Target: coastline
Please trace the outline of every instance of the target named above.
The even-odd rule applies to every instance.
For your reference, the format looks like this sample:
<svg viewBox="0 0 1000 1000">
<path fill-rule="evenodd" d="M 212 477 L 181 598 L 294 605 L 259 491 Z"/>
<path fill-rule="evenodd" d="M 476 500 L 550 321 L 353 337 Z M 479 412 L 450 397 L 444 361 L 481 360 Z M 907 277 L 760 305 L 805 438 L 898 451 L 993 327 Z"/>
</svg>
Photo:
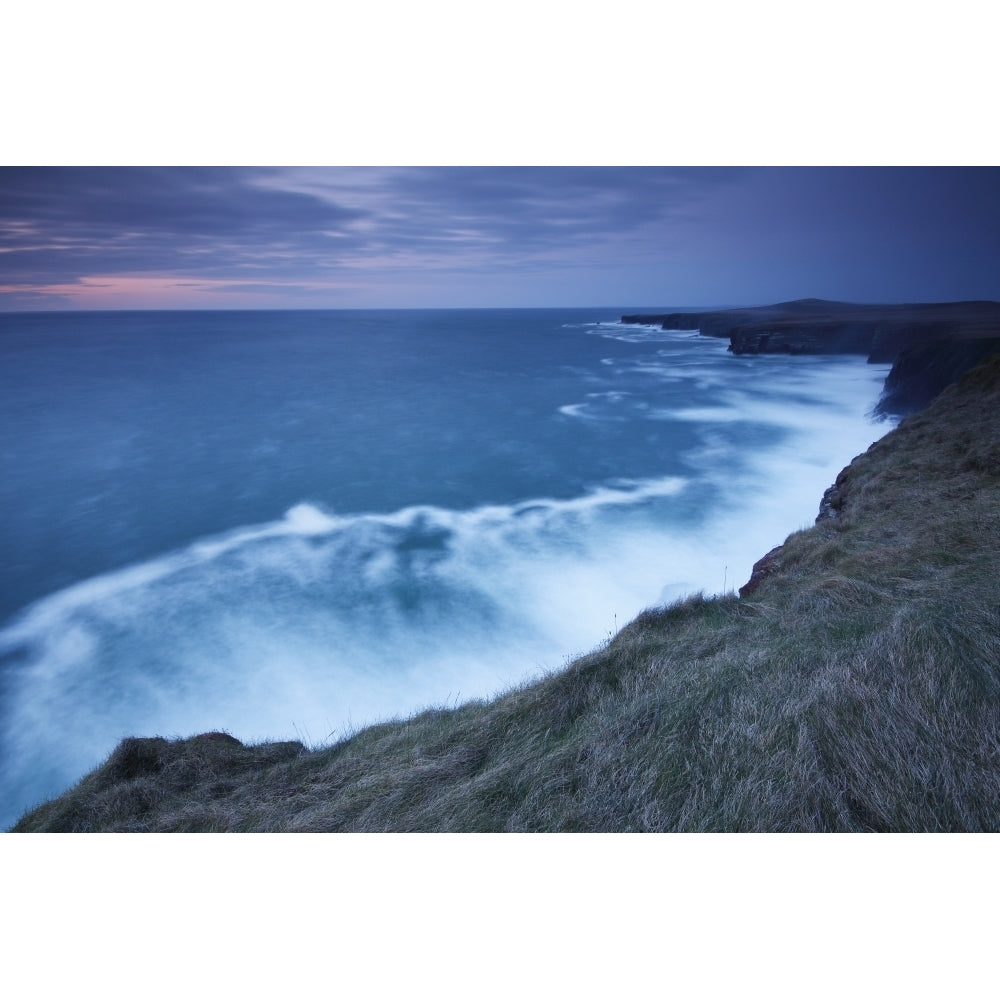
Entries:
<svg viewBox="0 0 1000 1000">
<path fill-rule="evenodd" d="M 744 614 L 738 608 L 751 609 L 761 601 L 767 601 L 768 590 L 776 588 L 780 591 L 787 584 L 789 573 L 793 575 L 800 570 L 803 562 L 808 563 L 814 556 L 803 559 L 803 553 L 810 554 L 816 548 L 815 531 L 822 535 L 837 534 L 850 529 L 854 520 L 865 512 L 854 510 L 859 498 L 858 475 L 850 471 L 860 464 L 863 468 L 868 455 L 884 453 L 888 447 L 884 443 L 896 433 L 898 429 L 875 443 L 864 455 L 859 456 L 837 478 L 838 492 L 835 518 L 820 518 L 816 528 L 789 538 L 786 543 L 767 555 L 778 565 L 776 571 L 764 574 L 753 591 L 747 594 L 753 600 L 740 602 L 727 597 L 689 601 L 657 612 L 646 612 L 610 639 L 605 647 L 578 660 L 553 677 L 513 692 L 485 705 L 479 703 L 452 710 L 438 710 L 423 713 L 406 722 L 390 723 L 365 730 L 328 750 L 307 752 L 296 750 L 294 754 L 287 750 L 288 757 L 279 763 L 268 757 L 270 743 L 255 747 L 246 747 L 241 744 L 235 745 L 230 739 L 195 737 L 185 741 L 162 741 L 156 744 L 145 741 L 120 745 L 104 767 L 85 779 L 78 789 L 91 795 L 95 789 L 102 794 L 113 789 L 120 791 L 124 785 L 141 785 L 147 790 L 143 794 L 153 803 L 157 798 L 155 777 L 161 773 L 193 768 L 192 757 L 199 761 L 198 767 L 203 767 L 217 776 L 227 773 L 235 766 L 240 773 L 252 774 L 263 768 L 270 771 L 286 765 L 290 774 L 300 768 L 310 771 L 326 760 L 346 754 L 353 759 L 365 759 L 366 750 L 378 745 L 381 733 L 387 743 L 399 744 L 400 740 L 406 745 L 410 742 L 403 736 L 407 730 L 415 728 L 429 733 L 438 731 L 442 726 L 453 728 L 457 725 L 466 738 L 464 756 L 471 754 L 470 761 L 478 761 L 466 777 L 475 777 L 489 757 L 478 759 L 479 750 L 474 752 L 469 748 L 474 741 L 470 727 L 475 718 L 489 717 L 503 712 L 503 704 L 538 701 L 542 689 L 564 689 L 561 694 L 570 696 L 570 703 L 566 705 L 560 696 L 555 699 L 562 707 L 549 706 L 546 711 L 555 711 L 558 718 L 567 711 L 574 716 L 573 702 L 578 696 L 572 694 L 574 676 L 579 680 L 596 668 L 600 674 L 609 668 L 597 666 L 615 658 L 609 654 L 623 646 L 634 646 L 637 633 L 642 639 L 642 647 L 645 652 L 649 640 L 660 649 L 672 629 L 662 630 L 671 622 L 677 620 L 701 628 L 716 619 L 737 618 Z M 224 824 L 214 825 L 221 822 L 219 813 L 213 813 L 215 819 L 207 820 L 208 812 L 202 811 L 200 820 L 190 813 L 185 821 L 196 825 L 169 828 L 233 828 Z M 648 827 L 629 825 L 635 822 L 622 820 L 620 825 L 614 825 L 609 813 L 603 822 L 585 822 L 582 829 L 661 828 L 654 824 Z M 466 811 L 456 826 L 451 820 L 444 827 L 424 826 L 425 821 L 418 822 L 414 828 L 437 828 L 460 829 L 478 828 L 474 815 Z M 285 817 L 284 821 L 273 815 L 268 822 L 278 822 L 281 829 L 342 828 L 358 828 L 353 826 L 341 827 L 336 824 L 318 827 L 300 825 L 300 821 Z M 823 568 L 822 559 L 819 564 L 809 565 L 807 575 L 798 581 L 798 589 L 807 592 L 815 586 L 815 571 Z M 135 751 L 154 763 L 140 766 L 137 770 L 130 765 L 120 765 L 122 756 L 128 757 Z M 999 374 L 988 366 L 989 380 L 978 388 L 981 393 L 990 393 Z M 718 711 L 724 715 L 735 695 L 729 688 L 730 694 L 723 694 Z M 840 572 L 828 578 L 832 580 L 853 580 L 857 574 Z M 612 674 L 625 676 L 636 671 L 617 665 L 612 668 Z M 988 456 L 980 462 L 980 472 L 990 472 L 992 459 Z M 491 829 L 501 828 L 514 829 L 523 828 L 515 822 L 513 826 L 497 827 L 495 818 L 484 827 Z M 509 735 L 516 744 L 531 736 L 532 727 L 528 727 L 529 732 L 521 734 L 521 741 L 513 732 Z M 130 829 L 161 828 L 144 825 L 145 821 L 134 820 L 128 821 L 139 824 L 125 827 Z M 44 811 L 51 814 L 55 804 L 51 803 L 30 815 L 37 816 Z M 374 825 L 377 829 L 411 828 L 405 824 L 412 821 L 404 821 L 403 827 Z M 448 745 L 463 746 L 462 738 L 455 745 L 453 736 L 446 740 Z M 984 447 L 991 445 L 989 434 L 982 434 Z M 837 566 L 842 554 L 834 558 L 828 569 Z M 747 828 L 738 823 L 734 826 L 723 824 L 720 828 Z M 449 777 L 447 767 L 438 775 L 444 780 Z M 797 601 L 785 592 L 783 600 L 791 599 L 793 608 Z M 622 685 L 625 681 L 621 679 L 611 684 L 613 689 Z M 576 708 L 583 711 L 586 707 L 587 698 Z M 834 588 L 834 596 L 843 583 L 835 583 Z M 543 823 L 540 827 L 530 825 L 526 828 L 550 828 Z M 352 755 L 347 749 L 353 744 L 356 754 Z M 390 814 L 376 810 L 377 814 L 384 817 Z M 649 631 L 661 637 L 650 639 Z M 459 778 L 463 775 L 452 773 L 451 779 Z M 806 535 L 811 536 L 808 543 L 801 539 Z M 17 827 L 24 829 L 27 818 Z M 369 764 L 376 760 L 368 753 Z M 964 411 L 964 419 L 969 419 L 969 413 Z M 633 647 L 632 654 L 633 661 L 637 654 Z M 65 801 L 67 797 L 63 796 L 55 802 Z M 541 701 L 552 702 L 550 696 Z M 250 825 L 254 829 L 264 827 Z M 813 606 L 814 616 L 818 609 Z M 96 787 L 91 779 L 98 781 Z M 199 827 L 198 823 L 209 823 Z M 104 775 L 98 779 L 94 775 Z M 210 746 L 212 751 L 204 749 Z M 310 765 L 302 763 L 308 760 Z M 290 825 L 282 825 L 287 821 Z"/>
<path fill-rule="evenodd" d="M 621 322 L 658 325 L 665 329 L 699 330 L 702 335 L 730 340 L 730 352 L 739 355 L 773 354 L 864 355 L 870 363 L 892 363 L 879 413 L 902 416 L 926 406 L 944 387 L 1000 349 L 1000 302 L 984 301 L 882 305 L 864 305 L 807 298 L 769 306 L 685 313 L 624 315 Z"/>
</svg>

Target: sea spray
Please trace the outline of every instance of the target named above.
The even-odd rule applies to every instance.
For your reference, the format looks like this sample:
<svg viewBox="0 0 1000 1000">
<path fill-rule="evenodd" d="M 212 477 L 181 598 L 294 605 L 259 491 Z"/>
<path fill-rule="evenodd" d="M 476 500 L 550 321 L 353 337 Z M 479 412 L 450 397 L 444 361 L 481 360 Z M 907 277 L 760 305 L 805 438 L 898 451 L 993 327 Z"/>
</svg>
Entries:
<svg viewBox="0 0 1000 1000">
<path fill-rule="evenodd" d="M 29 398 L 68 408 L 100 444 L 121 440 L 122 427 L 87 418 L 87 396 L 98 385 L 115 402 L 115 383 L 100 366 L 86 378 L 61 377 L 77 391 L 54 401 L 52 385 L 20 386 L 21 409 L 7 407 L 46 459 L 14 468 L 24 532 L 37 534 L 28 499 L 42 482 L 60 482 L 70 521 L 81 481 L 129 503 L 85 512 L 93 533 L 80 543 L 79 563 L 106 567 L 22 604 L 0 632 L 0 791 L 7 825 L 29 804 L 56 793 L 103 758 L 124 734 L 177 735 L 224 727 L 245 740 L 294 737 L 297 731 L 334 739 L 357 726 L 461 698 L 485 697 L 556 668 L 605 639 L 609 621 L 624 623 L 644 607 L 745 581 L 756 558 L 814 517 L 820 497 L 841 467 L 888 428 L 867 419 L 886 371 L 856 358 L 733 358 L 721 342 L 691 334 L 620 326 L 607 317 L 530 312 L 380 315 L 368 325 L 363 351 L 351 313 L 299 321 L 292 315 L 199 323 L 209 346 L 185 338 L 190 321 L 176 315 L 164 334 L 181 340 L 166 394 L 147 370 L 150 396 L 135 427 L 133 464 L 100 469 L 60 462 L 75 438 L 31 430 Z M 190 504 L 140 506 L 154 464 L 163 489 L 179 497 L 186 483 L 196 496 L 206 475 L 230 489 L 229 517 L 270 506 L 272 517 L 237 522 Z M 120 513 L 153 538 L 190 537 L 148 557 L 114 564 Z M 192 405 L 205 378 L 217 396 L 254 383 L 270 401 L 248 411 L 208 394 L 196 420 L 186 424 L 177 408 Z M 372 382 L 368 397 L 353 387 L 381 350 L 394 377 Z M 206 373 L 192 363 L 207 351 L 230 366 Z M 125 338 L 119 372 L 142 369 Z M 246 444 L 256 434 L 267 437 L 270 459 Z"/>
</svg>

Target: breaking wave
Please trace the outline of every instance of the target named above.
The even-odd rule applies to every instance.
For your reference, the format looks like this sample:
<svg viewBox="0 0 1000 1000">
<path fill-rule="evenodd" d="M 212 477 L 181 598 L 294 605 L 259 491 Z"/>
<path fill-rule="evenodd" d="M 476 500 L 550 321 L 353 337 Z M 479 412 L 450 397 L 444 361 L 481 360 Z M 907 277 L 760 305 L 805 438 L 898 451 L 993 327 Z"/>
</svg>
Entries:
<svg viewBox="0 0 1000 1000">
<path fill-rule="evenodd" d="M 502 503 L 387 505 L 384 513 L 342 512 L 323 501 L 323 492 L 268 508 L 284 516 L 202 535 L 163 554 L 82 579 L 30 603 L 0 629 L 0 826 L 9 826 L 26 807 L 63 790 L 129 734 L 179 736 L 224 727 L 245 741 L 297 737 L 310 744 L 329 742 L 367 723 L 490 695 L 555 669 L 596 645 L 641 610 L 699 590 L 712 594 L 745 582 L 755 559 L 814 518 L 821 495 L 845 463 L 884 431 L 865 419 L 886 371 L 854 359 L 732 358 L 723 341 L 608 322 L 566 324 L 567 343 L 539 392 L 516 370 L 493 396 L 483 392 L 495 382 L 469 378 L 470 407 L 489 407 L 495 477 L 482 480 L 481 495 L 504 487 L 506 468 L 542 469 L 551 483 L 589 482 L 558 497 L 522 492 L 523 499 Z M 320 434 L 331 420 L 328 374 L 287 420 L 289 438 L 275 438 L 274 456 L 323 454 L 346 477 L 363 452 L 342 447 L 343 459 Z M 477 484 L 480 466 L 445 467 L 433 447 L 462 430 L 444 408 L 389 410 L 399 390 L 388 381 L 376 415 L 392 413 L 387 429 L 419 412 L 434 420 L 392 454 L 398 466 L 418 442 L 428 442 L 412 467 Z M 670 474 L 621 476 L 620 469 L 659 469 Z M 350 441 L 355 411 L 345 411 L 342 440 Z M 262 440 L 277 424 L 267 412 L 261 419 Z M 581 359 L 575 351 L 582 340 L 597 348 Z M 481 448 L 482 436 L 462 446 L 469 455 Z M 287 475 L 309 469 L 286 460 Z M 500 422 L 523 409 L 521 424 Z M 309 367 L 318 348 L 309 342 Z"/>
</svg>

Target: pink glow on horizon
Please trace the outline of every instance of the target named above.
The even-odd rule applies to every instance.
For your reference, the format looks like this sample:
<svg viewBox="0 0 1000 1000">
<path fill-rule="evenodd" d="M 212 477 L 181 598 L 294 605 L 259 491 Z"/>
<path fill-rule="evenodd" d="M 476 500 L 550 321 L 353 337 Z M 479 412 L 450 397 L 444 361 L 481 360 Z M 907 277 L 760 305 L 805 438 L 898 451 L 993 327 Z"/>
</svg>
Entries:
<svg viewBox="0 0 1000 1000">
<path fill-rule="evenodd" d="M 82 277 L 75 282 L 31 285 L 0 285 L 0 294 L 13 294 L 34 299 L 38 306 L 87 309 L 137 309 L 244 308 L 285 308 L 302 304 L 302 292 L 317 292 L 333 293 L 359 290 L 356 284 L 254 281 L 255 288 L 244 287 L 249 283 L 227 279 L 212 279 L 157 275 L 94 275 Z"/>
</svg>

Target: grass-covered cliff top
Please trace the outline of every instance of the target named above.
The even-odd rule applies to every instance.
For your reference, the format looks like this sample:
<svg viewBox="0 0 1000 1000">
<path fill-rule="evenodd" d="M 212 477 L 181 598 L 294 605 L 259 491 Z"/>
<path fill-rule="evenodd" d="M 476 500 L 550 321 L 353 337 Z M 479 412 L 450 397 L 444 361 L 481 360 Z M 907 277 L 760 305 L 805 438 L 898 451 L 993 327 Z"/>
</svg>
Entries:
<svg viewBox="0 0 1000 1000">
<path fill-rule="evenodd" d="M 220 733 L 175 742 L 156 738 L 124 740 L 105 763 L 66 794 L 23 817 L 16 830 L 298 830 L 909 831 L 1000 830 L 1000 358 L 992 358 L 858 457 L 838 478 L 829 517 L 791 537 L 769 558 L 748 596 L 694 597 L 667 608 L 646 611 L 605 644 L 554 675 L 496 698 L 368 728 L 329 748 L 307 752 L 297 743 L 245 746 Z"/>
</svg>

